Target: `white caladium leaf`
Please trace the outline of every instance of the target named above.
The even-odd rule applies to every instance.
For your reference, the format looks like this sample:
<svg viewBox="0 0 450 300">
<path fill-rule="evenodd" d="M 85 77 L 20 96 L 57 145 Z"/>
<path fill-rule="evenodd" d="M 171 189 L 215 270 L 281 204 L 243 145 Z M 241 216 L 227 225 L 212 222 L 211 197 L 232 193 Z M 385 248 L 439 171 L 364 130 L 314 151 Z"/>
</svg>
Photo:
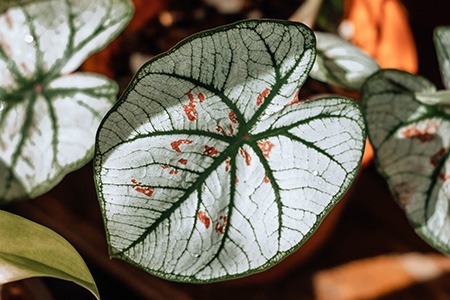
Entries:
<svg viewBox="0 0 450 300">
<path fill-rule="evenodd" d="M 71 74 L 88 56 L 106 45 L 120 32 L 131 18 L 132 6 L 128 0 L 113 0 L 93 1 L 87 0 L 69 1 L 49 0 L 9 9 L 0 16 L 0 177 L 0 200 L 7 201 L 28 197 L 34 197 L 47 191 L 57 183 L 64 175 L 86 163 L 92 156 L 96 130 L 103 116 L 112 105 L 117 93 L 117 84 L 111 80 L 94 74 L 78 73 Z"/>
<path fill-rule="evenodd" d="M 436 88 L 424 78 L 400 71 L 392 70 L 384 70 L 372 76 L 362 88 L 362 98 L 368 126 L 369 137 L 375 150 L 375 156 L 378 168 L 387 180 L 390 188 L 416 230 L 424 239 L 442 251 L 450 254 L 450 216 L 449 212 L 450 194 L 450 165 L 449 154 L 450 112 L 448 107 L 444 106 L 426 104 L 427 101 L 418 101 L 416 94 L 431 94 Z"/>
<path fill-rule="evenodd" d="M 333 85 L 352 90 L 359 90 L 366 79 L 375 72 L 379 70 L 379 66 L 374 59 L 357 47 L 345 40 L 334 34 L 321 32 L 315 32 L 317 40 L 317 55 L 316 60 L 311 71 L 310 76 L 315 79 Z"/>
<path fill-rule="evenodd" d="M 4 211 L 0 211 L 0 285 L 10 282 L 38 276 L 53 277 L 60 279 L 71 281 L 87 289 L 99 300 L 99 296 L 97 288 L 88 268 L 79 254 L 65 239 L 53 231 L 38 224 Z"/>
<path fill-rule="evenodd" d="M 446 89 L 450 89 L 450 26 L 443 27 L 439 27 L 435 30 L 434 35 L 434 41 L 440 68 L 442 78 L 443 78 L 444 85 Z"/>
<path fill-rule="evenodd" d="M 95 165 L 96 180 L 112 255 L 131 262 L 154 274 L 173 280 L 196 282 L 216 281 L 245 275 L 260 271 L 274 264 L 299 247 L 314 231 L 327 213 L 345 192 L 356 174 L 362 154 L 365 136 L 364 122 L 358 106 L 351 99 L 333 98 L 303 102 L 298 99 L 299 86 L 305 81 L 314 59 L 315 45 L 313 33 L 305 26 L 293 21 L 245 21 L 198 34 L 179 44 L 172 50 L 153 59 L 140 70 L 117 105 L 109 112 L 100 126 L 97 138 Z"/>
</svg>

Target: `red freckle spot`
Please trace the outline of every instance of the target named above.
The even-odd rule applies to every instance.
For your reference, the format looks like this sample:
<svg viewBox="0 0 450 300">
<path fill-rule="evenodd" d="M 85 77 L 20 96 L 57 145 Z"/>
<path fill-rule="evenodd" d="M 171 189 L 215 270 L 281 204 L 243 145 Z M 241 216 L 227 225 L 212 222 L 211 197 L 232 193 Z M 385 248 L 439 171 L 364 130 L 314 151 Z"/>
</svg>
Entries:
<svg viewBox="0 0 450 300">
<path fill-rule="evenodd" d="M 207 145 L 205 145 L 205 149 L 203 153 L 207 154 L 211 156 L 214 156 L 218 154 L 218 152 L 215 147 L 211 146 L 211 147 Z"/>
<path fill-rule="evenodd" d="M 285 106 L 290 106 L 295 104 L 300 103 L 299 96 L 298 98 L 299 94 L 299 90 L 297 90 L 295 95 L 292 101 Z"/>
<path fill-rule="evenodd" d="M 203 93 L 199 93 L 198 95 L 198 99 L 199 99 L 201 103 L 205 101 L 205 97 Z"/>
<path fill-rule="evenodd" d="M 223 126 L 222 128 L 219 124 L 216 128 L 216 130 L 218 133 L 222 133 L 223 135 L 227 136 L 227 134 L 223 128 Z"/>
<path fill-rule="evenodd" d="M 259 94 L 257 98 L 256 105 L 259 106 L 263 104 L 265 98 L 270 94 L 270 90 L 267 88 L 265 89 Z"/>
<path fill-rule="evenodd" d="M 171 169 L 169 172 L 170 175 L 173 175 L 178 174 L 178 170 L 174 169 Z"/>
<path fill-rule="evenodd" d="M 197 119 L 197 112 L 195 111 L 195 107 L 183 105 L 182 106 L 186 115 L 190 122 L 191 121 L 196 121 Z"/>
<path fill-rule="evenodd" d="M 34 87 L 35 92 L 39 93 L 42 92 L 42 86 L 40 84 L 36 84 Z M 26 73 L 31 73 L 28 67 L 25 63 L 22 63 L 20 64 L 23 69 Z"/>
<path fill-rule="evenodd" d="M 177 152 L 181 152 L 181 149 L 179 148 L 181 144 L 190 144 L 194 141 L 185 139 L 179 139 L 181 140 L 174 141 L 170 144 L 173 150 L 175 150 Z"/>
<path fill-rule="evenodd" d="M 264 182 L 267 183 L 271 182 L 270 181 L 269 177 L 266 175 L 264 178 Z"/>
<path fill-rule="evenodd" d="M 197 113 L 195 109 L 197 103 L 191 91 L 190 90 L 187 94 L 189 100 L 189 104 L 187 105 L 182 105 L 182 107 L 187 117 L 190 121 L 195 121 L 197 118 Z"/>
<path fill-rule="evenodd" d="M 225 162 L 225 171 L 228 172 L 230 167 L 230 161 L 232 160 L 228 157 Z"/>
<path fill-rule="evenodd" d="M 220 216 L 218 221 L 215 226 L 215 232 L 217 233 L 224 234 L 225 228 L 227 225 L 227 216 Z"/>
<path fill-rule="evenodd" d="M 238 122 L 236 114 L 233 110 L 231 110 L 228 116 L 230 120 L 233 124 L 238 124 Z"/>
<path fill-rule="evenodd" d="M 230 133 L 233 134 L 234 134 L 234 129 L 232 124 L 229 124 Z"/>
<path fill-rule="evenodd" d="M 162 169 L 166 169 L 170 167 L 166 165 L 161 165 L 161 166 Z"/>
<path fill-rule="evenodd" d="M 263 153 L 263 155 L 265 158 L 269 158 L 270 153 L 273 148 L 275 145 L 269 141 L 261 142 L 263 141 L 258 141 L 257 144 L 260 149 Z"/>
<path fill-rule="evenodd" d="M 201 211 L 199 211 L 197 215 L 198 220 L 205 225 L 206 229 L 208 229 L 210 225 L 210 221 L 211 222 L 209 217 L 207 216 L 205 212 Z"/>
<path fill-rule="evenodd" d="M 147 197 L 151 197 L 154 191 L 155 190 L 151 187 L 142 187 L 142 182 L 137 182 L 136 179 L 131 179 L 132 184 L 133 183 L 132 187 L 136 192 L 141 193 L 147 196 Z"/>
<path fill-rule="evenodd" d="M 252 159 L 249 153 L 241 148 L 239 150 L 240 155 L 244 158 L 245 158 L 245 161 L 248 167 L 250 164 Z"/>
<path fill-rule="evenodd" d="M 447 149 L 443 147 L 437 151 L 430 159 L 430 164 L 434 166 L 435 167 L 437 167 L 442 158 L 446 152 L 447 150 Z"/>
<path fill-rule="evenodd" d="M 188 162 L 186 159 L 182 158 L 178 160 L 179 163 L 183 165 L 186 165 Z"/>
<path fill-rule="evenodd" d="M 424 128 L 420 128 L 415 125 L 411 125 L 409 126 L 401 133 L 403 137 L 413 139 L 417 139 L 421 141 L 423 143 L 433 141 L 438 129 L 438 125 L 434 122 L 433 121 L 429 121 L 425 126 Z"/>
<path fill-rule="evenodd" d="M 192 91 L 189 91 L 187 94 L 189 101 L 189 106 L 193 106 L 195 109 L 196 103 L 195 99 L 192 93 Z"/>
<path fill-rule="evenodd" d="M 239 183 L 239 180 L 236 176 L 235 179 L 235 183 Z"/>
<path fill-rule="evenodd" d="M 9 29 L 12 29 L 13 25 L 13 22 L 11 17 L 7 11 L 4 15 L 5 16 L 5 20 Z"/>
</svg>

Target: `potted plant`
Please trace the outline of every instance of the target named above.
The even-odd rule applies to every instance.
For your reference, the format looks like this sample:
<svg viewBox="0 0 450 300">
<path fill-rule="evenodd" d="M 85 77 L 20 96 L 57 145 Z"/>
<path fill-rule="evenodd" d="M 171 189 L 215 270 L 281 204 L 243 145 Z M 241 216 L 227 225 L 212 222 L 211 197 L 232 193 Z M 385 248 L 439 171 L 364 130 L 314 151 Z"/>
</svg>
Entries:
<svg viewBox="0 0 450 300">
<path fill-rule="evenodd" d="M 46 1 L 8 10 L 2 20 L 11 30 L 20 24 L 28 31 L 19 45 L 37 54 L 30 63 L 20 55 L 14 56 L 1 40 L 6 78 L 2 86 L 1 121 L 9 131 L 3 137 L 2 167 L 7 175 L 0 190 L 5 201 L 36 196 L 50 189 L 68 172 L 88 161 L 92 155 L 93 136 L 102 120 L 97 134 L 94 173 L 111 254 L 154 274 L 171 280 L 193 282 L 211 282 L 240 277 L 263 271 L 291 254 L 311 236 L 325 216 L 346 192 L 358 171 L 365 143 L 365 122 L 359 107 L 352 100 L 336 96 L 302 100 L 300 87 L 312 71 L 311 76 L 342 88 L 358 90 L 367 77 L 378 70 L 377 64 L 350 44 L 327 34 L 313 32 L 305 26 L 295 22 L 268 20 L 243 21 L 194 35 L 144 65 L 131 82 L 119 100 L 107 114 L 118 89 L 113 82 L 97 75 L 67 74 L 75 69 L 84 58 L 110 41 L 128 22 L 131 13 L 129 1 L 105 1 L 106 6 L 96 3 L 57 3 L 62 7 L 49 6 Z M 67 38 L 60 49 L 46 45 L 47 32 L 54 29 Z M 51 9 L 55 12 L 67 11 L 62 20 L 42 21 L 39 12 Z M 81 129 L 79 147 L 73 147 L 73 139 L 64 139 L 82 124 L 90 125 Z M 363 86 L 364 95 L 372 95 L 370 80 L 381 75 L 375 75 Z M 103 13 L 102 18 L 87 18 L 89 13 Z M 22 127 L 16 127 L 17 116 L 23 116 Z M 30 172 L 34 165 L 41 167 L 40 172 Z M 333 55 L 335 49 L 343 50 L 344 55 Z M 430 95 L 421 93 L 418 99 L 428 99 Z M 10 138 L 18 131 L 18 140 Z M 47 53 L 55 53 L 57 59 L 52 58 Z M 95 22 L 91 27 L 82 22 Z M 37 153 L 45 153 L 40 161 Z"/>
</svg>

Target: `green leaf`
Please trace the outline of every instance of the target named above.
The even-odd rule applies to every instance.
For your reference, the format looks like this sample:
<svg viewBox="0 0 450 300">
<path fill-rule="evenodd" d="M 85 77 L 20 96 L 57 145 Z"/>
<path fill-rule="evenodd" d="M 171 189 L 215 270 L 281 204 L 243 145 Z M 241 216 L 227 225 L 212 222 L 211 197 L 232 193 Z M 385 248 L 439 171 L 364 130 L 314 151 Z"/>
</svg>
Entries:
<svg viewBox="0 0 450 300">
<path fill-rule="evenodd" d="M 440 68 L 442 78 L 446 89 L 450 89 L 450 26 L 443 27 L 439 27 L 435 30 L 434 35 L 434 41 L 437 53 L 438 60 Z"/>
<path fill-rule="evenodd" d="M 4 211 L 0 211 L 0 285 L 10 282 L 37 276 L 47 276 L 61 279 L 71 281 L 87 289 L 98 299 L 100 299 L 98 291 L 94 281 L 88 269 L 83 260 L 76 250 L 63 238 L 53 231 L 38 224 Z"/>
<path fill-rule="evenodd" d="M 108 44 L 124 27 L 131 17 L 132 8 L 129 0 L 109 0 L 97 1 L 83 0 L 63 1 L 55 0 L 40 2 L 10 9 L 0 16 L 0 98 L 0 168 L 1 172 L 0 189 L 0 201 L 8 201 L 29 197 L 35 197 L 47 191 L 60 181 L 65 174 L 80 167 L 92 158 L 96 130 L 103 116 L 112 105 L 117 93 L 117 84 L 111 80 L 98 75 L 83 73 L 70 74 L 91 54 Z"/>
<path fill-rule="evenodd" d="M 424 78 L 400 71 L 392 70 L 384 70 L 371 77 L 363 87 L 362 92 L 362 99 L 367 121 L 370 140 L 375 150 L 375 156 L 378 168 L 387 180 L 391 190 L 417 232 L 427 241 L 440 250 L 450 254 L 450 218 L 448 206 L 450 195 L 450 166 L 449 155 L 450 111 L 447 106 L 426 104 L 431 102 L 417 99 L 416 95 L 432 95 L 436 88 Z"/>
<path fill-rule="evenodd" d="M 315 79 L 336 86 L 352 90 L 359 90 L 366 79 L 380 69 L 377 62 L 367 54 L 357 47 L 346 41 L 334 34 L 321 32 L 315 32 L 317 40 L 317 56 L 316 61 L 311 71 L 310 76 Z"/>
<path fill-rule="evenodd" d="M 203 282 L 222 280 L 246 275 L 264 270 L 293 252 L 312 234 L 324 217 L 349 187 L 358 169 L 365 138 L 365 128 L 360 110 L 352 100 L 338 97 L 305 102 L 298 99 L 299 86 L 305 81 L 314 59 L 315 46 L 313 33 L 305 26 L 294 22 L 265 20 L 241 22 L 195 35 L 147 63 L 138 73 L 119 102 L 106 116 L 100 127 L 97 138 L 95 162 L 95 175 L 112 255 L 133 263 L 153 274 L 172 280 Z"/>
</svg>

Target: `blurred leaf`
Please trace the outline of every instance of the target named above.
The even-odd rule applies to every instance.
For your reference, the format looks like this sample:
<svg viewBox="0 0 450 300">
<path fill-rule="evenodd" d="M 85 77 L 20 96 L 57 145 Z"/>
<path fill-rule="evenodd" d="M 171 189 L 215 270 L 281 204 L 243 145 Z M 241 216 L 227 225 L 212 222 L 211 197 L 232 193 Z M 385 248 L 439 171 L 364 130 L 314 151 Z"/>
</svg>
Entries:
<svg viewBox="0 0 450 300">
<path fill-rule="evenodd" d="M 365 53 L 360 49 L 336 35 L 331 33 L 315 32 L 317 40 L 317 53 L 316 60 L 310 74 L 311 78 L 333 85 L 347 89 L 355 90 L 359 90 L 366 79 L 371 75 L 377 71 L 379 67 L 375 60 Z"/>
<path fill-rule="evenodd" d="M 87 289 L 98 299 L 100 299 L 98 291 L 94 281 L 86 265 L 81 257 L 75 249 L 63 238 L 53 231 L 38 224 L 4 211 L 0 211 L 0 285 L 10 282 L 37 276 L 46 276 L 71 281 Z"/>
<path fill-rule="evenodd" d="M 435 30 L 434 36 L 434 40 L 440 69 L 443 82 L 446 89 L 450 89 L 450 25 L 445 27 L 440 27 Z"/>
<path fill-rule="evenodd" d="M 380 172 L 386 179 L 392 192 L 418 234 L 429 243 L 441 251 L 450 254 L 450 212 L 449 208 L 450 196 L 450 110 L 448 105 L 441 105 L 449 102 L 448 92 L 436 92 L 435 86 L 424 78 L 408 73 L 396 70 L 382 70 L 370 78 L 364 85 L 362 91 L 362 102 L 368 126 L 369 137 L 375 151 L 376 164 Z"/>
</svg>

